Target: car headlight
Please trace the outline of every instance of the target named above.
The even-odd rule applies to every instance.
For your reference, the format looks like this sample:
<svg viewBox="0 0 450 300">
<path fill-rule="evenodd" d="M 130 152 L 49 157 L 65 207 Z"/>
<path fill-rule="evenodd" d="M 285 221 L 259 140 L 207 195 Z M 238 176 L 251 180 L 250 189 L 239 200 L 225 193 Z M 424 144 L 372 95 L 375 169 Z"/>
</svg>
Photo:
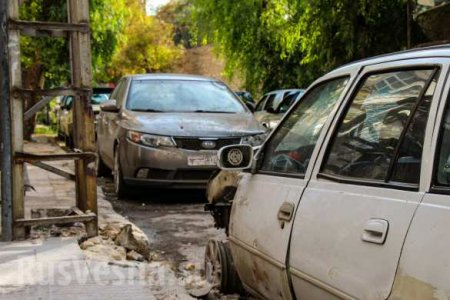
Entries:
<svg viewBox="0 0 450 300">
<path fill-rule="evenodd" d="M 268 135 L 268 133 L 262 133 L 264 134 L 259 134 L 250 136 L 246 136 L 241 139 L 241 144 L 248 144 L 252 146 L 258 146 L 262 144 L 264 142 Z"/>
<path fill-rule="evenodd" d="M 149 134 L 146 134 L 134 131 L 128 131 L 127 136 L 127 138 L 131 141 L 135 143 L 141 144 L 146 146 L 155 147 L 165 146 L 166 147 L 175 147 L 176 145 L 172 137 L 162 136 L 153 135 Z"/>
</svg>

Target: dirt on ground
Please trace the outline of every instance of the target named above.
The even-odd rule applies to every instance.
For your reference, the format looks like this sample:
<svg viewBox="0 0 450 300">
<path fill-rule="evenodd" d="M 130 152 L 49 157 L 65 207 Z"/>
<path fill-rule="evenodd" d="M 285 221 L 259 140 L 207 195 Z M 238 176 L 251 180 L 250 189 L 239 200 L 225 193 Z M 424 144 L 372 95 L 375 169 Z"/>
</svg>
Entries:
<svg viewBox="0 0 450 300">
<path fill-rule="evenodd" d="M 209 239 L 225 239 L 225 231 L 214 228 L 213 217 L 203 209 L 206 199 L 204 190 L 137 190 L 126 199 L 118 200 L 113 191 L 113 185 L 110 179 L 103 179 L 101 183 L 106 199 L 112 203 L 115 210 L 135 224 L 149 237 L 151 251 L 156 254 L 155 260 L 162 261 L 170 264 L 178 278 L 198 278 L 202 275 L 205 247 Z"/>
</svg>

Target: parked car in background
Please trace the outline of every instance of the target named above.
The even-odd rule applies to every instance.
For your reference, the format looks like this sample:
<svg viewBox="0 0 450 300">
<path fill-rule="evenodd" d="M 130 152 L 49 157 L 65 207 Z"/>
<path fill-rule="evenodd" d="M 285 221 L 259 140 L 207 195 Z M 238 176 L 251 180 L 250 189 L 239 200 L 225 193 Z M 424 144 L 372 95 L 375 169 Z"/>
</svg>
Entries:
<svg viewBox="0 0 450 300">
<path fill-rule="evenodd" d="M 256 103 L 251 93 L 247 91 L 235 91 L 235 94 L 243 101 L 248 105 L 251 104 L 251 106 L 253 109 L 254 111 Z"/>
<path fill-rule="evenodd" d="M 242 171 L 229 218 L 229 242 L 209 241 L 206 262 L 207 277 L 223 291 L 240 293 L 242 287 L 256 298 L 272 299 L 447 299 L 450 295 L 450 169 L 450 45 L 405 51 L 364 60 L 338 68 L 314 82 L 302 98 L 274 130 L 254 156 L 252 147 L 244 145 L 226 146 L 219 151 L 219 164 L 223 170 Z"/>
<path fill-rule="evenodd" d="M 301 98 L 304 92 L 304 89 L 287 89 L 285 90 L 278 90 L 267 93 L 259 100 L 256 106 L 255 111 L 255 117 L 262 125 L 271 130 L 276 127 L 283 116 L 291 106 Z"/>
<path fill-rule="evenodd" d="M 65 96 L 61 98 L 59 107 L 56 112 L 57 118 L 58 132 L 58 136 L 66 141 L 66 145 L 69 147 L 73 147 L 73 112 L 72 112 L 74 96 Z M 91 103 L 93 111 L 96 116 L 96 119 L 100 111 L 100 105 L 108 100 L 113 88 L 105 87 L 97 87 L 93 88 L 93 92 L 91 98 Z"/>
<path fill-rule="evenodd" d="M 266 137 L 265 128 L 258 124 L 251 112 L 224 83 L 213 79 L 199 76 L 160 74 L 148 74 L 127 76 L 121 79 L 109 100 L 101 105 L 101 111 L 97 125 L 98 147 L 99 156 L 98 171 L 100 175 L 113 170 L 115 189 L 119 197 L 125 196 L 129 186 L 145 186 L 177 188 L 205 188 L 213 171 L 217 169 L 217 150 L 226 145 L 241 143 L 257 145 L 262 143 Z"/>
</svg>

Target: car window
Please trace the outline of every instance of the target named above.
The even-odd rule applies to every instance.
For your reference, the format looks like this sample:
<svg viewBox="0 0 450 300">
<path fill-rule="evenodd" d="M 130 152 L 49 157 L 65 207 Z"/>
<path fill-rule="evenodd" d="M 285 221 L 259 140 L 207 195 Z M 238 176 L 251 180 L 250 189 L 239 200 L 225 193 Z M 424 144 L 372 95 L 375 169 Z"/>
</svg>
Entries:
<svg viewBox="0 0 450 300">
<path fill-rule="evenodd" d="M 263 111 L 264 107 L 265 100 L 266 100 L 268 96 L 266 95 L 264 95 L 258 102 L 256 107 L 255 110 L 256 111 Z"/>
<path fill-rule="evenodd" d="M 96 105 L 100 104 L 108 100 L 110 95 L 109 93 L 93 93 L 91 97 L 91 104 Z"/>
<path fill-rule="evenodd" d="M 322 170 L 324 174 L 336 175 L 355 178 L 388 181 L 390 166 L 395 157 L 396 151 L 403 132 L 416 108 L 426 110 L 425 115 L 428 115 L 428 101 L 420 102 L 422 93 L 426 89 L 435 70 L 408 70 L 369 75 L 358 90 L 339 125 L 328 153 L 329 153 Z M 415 164 L 421 157 L 421 146 L 417 145 L 419 149 L 414 150 L 414 159 L 407 156 L 401 157 L 396 161 L 399 172 L 408 168 L 407 164 Z M 415 126 L 423 122 L 422 110 L 411 125 Z M 402 148 L 404 155 L 408 155 L 408 141 Z M 409 134 L 411 142 L 415 138 L 421 139 L 423 144 L 423 137 Z M 402 178 L 397 171 L 397 180 L 411 181 L 411 179 Z M 411 131 L 418 128 L 410 127 Z M 420 162 L 415 169 L 420 168 Z M 416 177 L 412 181 L 417 182 Z"/>
<path fill-rule="evenodd" d="M 110 99 L 113 99 L 117 101 L 117 97 L 119 92 L 119 88 L 120 89 L 122 85 L 123 79 L 121 79 L 116 86 L 111 94 Z"/>
<path fill-rule="evenodd" d="M 72 96 L 67 96 L 67 97 L 64 102 L 64 108 L 67 110 L 71 110 L 73 105 L 73 101 L 74 97 Z"/>
<path fill-rule="evenodd" d="M 297 92 L 293 92 L 286 94 L 284 98 L 281 102 L 277 108 L 276 113 L 285 114 L 287 111 L 292 105 L 300 94 L 302 92 L 298 91 Z"/>
<path fill-rule="evenodd" d="M 441 186 L 450 187 L 450 99 L 448 99 L 447 102 L 442 122 L 440 128 L 440 139 L 438 144 L 437 153 L 437 162 L 435 178 L 435 184 Z"/>
<path fill-rule="evenodd" d="M 312 89 L 277 128 L 271 139 L 267 142 L 261 167 L 262 171 L 302 175 L 306 171 L 314 148 L 322 128 L 343 91 L 348 81 L 348 77 L 331 80 L 318 85 Z"/>
<path fill-rule="evenodd" d="M 266 102 L 264 106 L 264 110 L 270 112 L 275 112 L 275 103 L 274 103 L 276 96 L 276 94 L 270 94 L 268 97 Z"/>
<path fill-rule="evenodd" d="M 423 146 L 425 135 L 425 131 L 432 99 L 436 88 L 437 81 L 439 74 L 437 73 L 427 90 L 425 94 L 420 100 L 410 121 L 407 128 L 404 132 L 404 136 L 393 167 L 393 173 L 390 181 L 419 184 L 422 158 Z"/>
<path fill-rule="evenodd" d="M 187 80 L 133 80 L 131 85 L 127 103 L 127 108 L 134 111 L 149 111 L 172 112 L 196 112 L 229 113 L 242 113 L 246 111 L 243 105 L 227 87 L 225 84 L 213 81 Z"/>
</svg>

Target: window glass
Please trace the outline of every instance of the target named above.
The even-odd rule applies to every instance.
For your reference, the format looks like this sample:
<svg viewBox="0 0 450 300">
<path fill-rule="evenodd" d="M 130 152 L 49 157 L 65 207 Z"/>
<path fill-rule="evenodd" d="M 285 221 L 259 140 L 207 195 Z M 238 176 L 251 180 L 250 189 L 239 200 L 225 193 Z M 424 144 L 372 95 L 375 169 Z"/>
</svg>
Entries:
<svg viewBox="0 0 450 300">
<path fill-rule="evenodd" d="M 65 101 L 65 102 L 64 106 L 66 110 L 71 110 L 73 105 L 73 101 L 74 97 L 72 96 L 68 96 Z"/>
<path fill-rule="evenodd" d="M 275 105 L 274 101 L 276 97 L 276 94 L 272 94 L 268 96 L 266 103 L 264 106 L 264 109 L 265 111 L 274 113 L 275 111 Z"/>
<path fill-rule="evenodd" d="M 223 84 L 219 82 L 211 81 L 181 80 L 133 80 L 131 85 L 127 103 L 127 108 L 134 111 L 149 111 L 172 112 L 196 112 L 229 113 L 241 113 L 246 112 L 245 108 L 232 92 Z"/>
<path fill-rule="evenodd" d="M 110 94 L 108 93 L 94 93 L 91 97 L 91 104 L 96 105 L 106 102 L 109 98 Z"/>
<path fill-rule="evenodd" d="M 114 90 L 113 91 L 110 97 L 110 99 L 113 99 L 117 101 L 117 97 L 119 93 L 119 91 L 121 88 L 122 84 L 124 81 L 122 78 L 118 83 Z"/>
<path fill-rule="evenodd" d="M 391 181 L 419 184 L 423 146 L 425 134 L 425 130 L 431 104 L 438 78 L 438 74 L 437 73 L 420 102 L 408 127 L 406 130 L 394 167 Z"/>
<path fill-rule="evenodd" d="M 321 130 L 348 82 L 348 78 L 339 78 L 321 84 L 312 89 L 303 99 L 299 104 L 277 128 L 276 131 L 266 146 L 263 160 L 261 170 L 265 171 L 292 174 L 304 174 L 309 163 L 313 151 Z"/>
<path fill-rule="evenodd" d="M 292 92 L 286 95 L 278 107 L 276 113 L 280 113 L 282 114 L 286 113 L 289 108 L 293 105 L 295 101 L 302 92 L 298 91 L 299 92 Z"/>
<path fill-rule="evenodd" d="M 371 75 L 365 79 L 363 84 L 354 98 L 341 123 L 338 127 L 337 134 L 334 138 L 327 160 L 322 171 L 327 174 L 365 179 L 386 180 L 391 162 L 394 158 L 396 148 L 405 126 L 417 102 L 420 95 L 434 70 L 410 70 Z"/>
<path fill-rule="evenodd" d="M 267 95 L 266 95 L 262 97 L 261 100 L 258 101 L 255 111 L 262 111 L 264 107 L 265 100 L 267 99 Z"/>
<path fill-rule="evenodd" d="M 438 160 L 437 173 L 435 177 L 436 184 L 442 186 L 450 186 L 450 99 L 448 99 L 446 107 L 441 125 L 440 141 L 438 144 Z"/>
</svg>

